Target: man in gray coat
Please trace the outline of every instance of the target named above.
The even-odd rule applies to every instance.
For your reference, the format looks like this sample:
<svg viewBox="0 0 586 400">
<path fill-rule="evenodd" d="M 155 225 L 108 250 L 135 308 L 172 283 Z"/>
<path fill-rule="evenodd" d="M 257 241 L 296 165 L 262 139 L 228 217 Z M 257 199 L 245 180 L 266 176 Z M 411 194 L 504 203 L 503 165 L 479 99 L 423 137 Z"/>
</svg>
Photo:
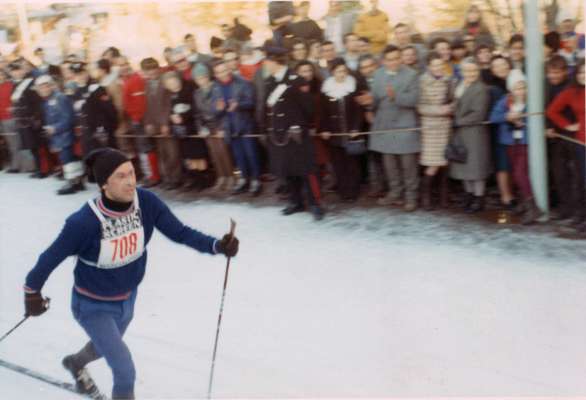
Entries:
<svg viewBox="0 0 586 400">
<path fill-rule="evenodd" d="M 401 52 L 397 46 L 389 45 L 383 53 L 383 67 L 376 72 L 373 86 L 374 108 L 375 116 L 372 131 L 379 131 L 392 130 L 404 128 L 415 128 L 417 125 L 416 106 L 418 98 L 418 74 L 413 70 L 401 65 Z M 380 205 L 404 205 L 405 211 L 414 211 L 417 207 L 419 179 L 417 155 L 420 151 L 420 133 L 416 131 L 394 132 L 372 134 L 369 145 L 369 149 L 383 154 L 383 160 L 390 189 L 388 195 L 378 201 Z M 402 195 L 405 191 L 405 198 L 403 203 Z"/>
</svg>

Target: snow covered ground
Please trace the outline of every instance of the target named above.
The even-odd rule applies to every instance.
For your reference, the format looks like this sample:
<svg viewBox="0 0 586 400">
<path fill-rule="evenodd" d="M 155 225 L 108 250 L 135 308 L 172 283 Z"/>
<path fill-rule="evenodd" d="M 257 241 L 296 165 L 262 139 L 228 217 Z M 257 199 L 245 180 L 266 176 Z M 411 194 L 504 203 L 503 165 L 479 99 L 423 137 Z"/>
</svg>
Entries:
<svg viewBox="0 0 586 400">
<path fill-rule="evenodd" d="M 214 390 L 215 397 L 251 398 L 318 397 L 464 397 L 586 396 L 586 250 L 583 242 L 569 241 L 527 230 L 491 229 L 480 224 L 462 225 L 449 217 L 418 213 L 408 215 L 381 208 L 346 210 L 315 224 L 308 213 L 282 217 L 277 206 L 260 206 L 227 201 L 200 200 L 188 202 L 183 198 L 170 196 L 169 205 L 183 221 L 210 234 L 221 235 L 229 228 L 229 217 L 235 218 L 242 249 L 232 263 L 218 353 Z M 142 399 L 181 399 L 206 397 L 210 364 L 225 265 L 224 258 L 203 255 L 175 244 L 157 233 L 150 242 L 147 275 L 139 290 L 135 316 L 126 336 L 138 369 L 137 396 Z M 25 275 L 58 232 L 66 216 L 78 209 L 94 190 L 59 198 L 53 193 L 62 183 L 52 178 L 40 181 L 1 173 L 0 186 L 0 335 L 23 317 L 22 286 Z M 68 377 L 59 364 L 63 356 L 82 347 L 87 338 L 72 318 L 69 307 L 74 260 L 70 258 L 53 273 L 42 292 L 53 299 L 50 312 L 30 320 L 0 344 L 0 358 L 67 381 Z M 72 396 L 0 367 L 0 399 L 66 399 Z M 91 365 L 90 370 L 104 393 L 111 390 L 111 376 L 103 359 Z"/>
</svg>

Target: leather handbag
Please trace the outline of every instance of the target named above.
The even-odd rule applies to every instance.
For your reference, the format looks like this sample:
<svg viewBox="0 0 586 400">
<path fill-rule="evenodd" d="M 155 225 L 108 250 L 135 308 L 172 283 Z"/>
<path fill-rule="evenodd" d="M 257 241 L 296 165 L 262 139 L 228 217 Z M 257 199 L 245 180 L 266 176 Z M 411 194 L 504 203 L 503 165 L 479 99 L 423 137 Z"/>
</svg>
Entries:
<svg viewBox="0 0 586 400">
<path fill-rule="evenodd" d="M 468 156 L 468 151 L 463 143 L 460 135 L 455 133 L 450 139 L 446 147 L 445 152 L 445 158 L 449 161 L 457 163 L 466 163 Z"/>
<path fill-rule="evenodd" d="M 362 137 L 360 138 L 349 139 L 344 143 L 344 147 L 347 154 L 353 156 L 362 155 L 367 152 L 367 146 L 366 139 Z"/>
</svg>

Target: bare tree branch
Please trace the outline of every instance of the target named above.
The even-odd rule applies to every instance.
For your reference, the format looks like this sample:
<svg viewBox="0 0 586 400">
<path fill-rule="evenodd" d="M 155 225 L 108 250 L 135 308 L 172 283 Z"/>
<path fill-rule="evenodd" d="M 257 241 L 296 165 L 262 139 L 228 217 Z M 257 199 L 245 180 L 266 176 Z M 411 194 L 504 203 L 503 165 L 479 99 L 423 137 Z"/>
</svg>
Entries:
<svg viewBox="0 0 586 400">
<path fill-rule="evenodd" d="M 502 18 L 506 17 L 505 15 L 501 13 L 499 9 L 493 2 L 493 0 L 486 0 L 486 4 L 488 5 L 489 9 L 490 12 L 500 18 Z"/>
<path fill-rule="evenodd" d="M 514 31 L 516 31 L 518 30 L 517 25 L 515 21 L 515 18 L 512 5 L 511 2 L 511 0 L 506 0 L 506 4 L 508 11 L 508 16 L 511 22 L 511 25 Z"/>
<path fill-rule="evenodd" d="M 491 0 L 485 0 L 485 2 L 488 6 L 489 12 L 495 16 L 495 21 L 497 29 L 496 34 L 498 38 L 498 43 L 502 45 L 507 42 L 506 38 L 507 34 L 505 27 L 505 22 L 508 18 L 500 11 L 498 6 Z"/>
<path fill-rule="evenodd" d="M 548 30 L 552 31 L 556 30 L 556 18 L 559 11 L 559 5 L 558 0 L 553 0 L 545 7 L 546 25 L 548 28 Z"/>
</svg>

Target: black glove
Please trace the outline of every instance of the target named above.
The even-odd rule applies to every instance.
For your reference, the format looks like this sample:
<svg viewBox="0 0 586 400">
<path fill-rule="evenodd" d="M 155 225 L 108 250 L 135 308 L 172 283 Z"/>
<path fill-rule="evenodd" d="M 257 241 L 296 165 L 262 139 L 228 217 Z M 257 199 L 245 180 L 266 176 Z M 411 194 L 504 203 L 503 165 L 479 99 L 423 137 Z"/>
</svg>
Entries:
<svg viewBox="0 0 586 400">
<path fill-rule="evenodd" d="M 36 293 L 25 293 L 25 316 L 38 316 L 42 314 L 48 310 L 49 306 L 49 298 L 43 298 L 40 292 Z"/>
<path fill-rule="evenodd" d="M 235 237 L 231 238 L 229 234 L 225 234 L 221 240 L 216 244 L 217 248 L 216 248 L 218 253 L 224 254 L 228 257 L 233 257 L 237 254 L 239 246 L 239 240 Z"/>
</svg>

